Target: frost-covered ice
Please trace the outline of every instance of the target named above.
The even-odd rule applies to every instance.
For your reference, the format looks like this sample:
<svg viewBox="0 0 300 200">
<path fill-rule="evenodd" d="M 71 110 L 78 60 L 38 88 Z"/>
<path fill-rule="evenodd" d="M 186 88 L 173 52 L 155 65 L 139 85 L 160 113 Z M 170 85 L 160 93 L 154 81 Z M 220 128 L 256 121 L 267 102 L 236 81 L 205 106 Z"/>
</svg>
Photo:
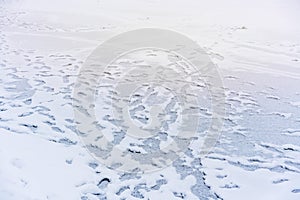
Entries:
<svg viewBox="0 0 300 200">
<path fill-rule="evenodd" d="M 300 3 L 295 0 L 287 1 L 223 1 L 198 1 L 192 0 L 142 1 L 138 0 L 120 1 L 106 1 L 98 0 L 84 1 L 36 1 L 32 0 L 16 1 L 1 0 L 0 5 L 0 194 L 0 199 L 138 199 L 295 199 L 300 199 L 300 39 L 300 28 L 298 24 Z M 80 68 L 87 57 L 100 43 L 121 32 L 144 27 L 166 28 L 178 31 L 197 41 L 199 45 L 203 47 L 218 66 L 223 79 L 226 96 L 226 116 L 222 134 L 213 152 L 199 159 L 197 142 L 193 143 L 182 158 L 178 159 L 169 167 L 151 174 L 123 173 L 110 170 L 103 166 L 89 154 L 76 134 L 72 106 L 72 91 Z M 211 111 L 203 109 L 203 114 L 209 117 Z M 142 123 L 142 118 L 137 118 Z"/>
</svg>

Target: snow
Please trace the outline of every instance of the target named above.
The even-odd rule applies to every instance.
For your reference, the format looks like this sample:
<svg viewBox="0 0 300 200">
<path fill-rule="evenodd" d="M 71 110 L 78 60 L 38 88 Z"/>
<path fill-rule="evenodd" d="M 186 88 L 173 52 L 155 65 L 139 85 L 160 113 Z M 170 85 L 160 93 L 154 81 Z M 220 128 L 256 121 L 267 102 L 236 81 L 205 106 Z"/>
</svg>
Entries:
<svg viewBox="0 0 300 200">
<path fill-rule="evenodd" d="M 10 200 L 21 199 L 197 199 L 299 199 L 300 189 L 300 100 L 299 86 L 300 82 L 300 28 L 298 24 L 300 3 L 296 0 L 235 1 L 173 0 L 158 1 L 132 0 L 125 1 L 111 0 L 92 0 L 88 1 L 72 0 L 37 1 L 33 0 L 1 0 L 0 6 L 0 199 Z M 212 152 L 205 156 L 199 156 L 201 141 L 195 140 L 179 159 L 174 161 L 172 165 L 156 172 L 145 174 L 120 172 L 107 168 L 90 154 L 76 133 L 72 103 L 72 96 L 75 82 L 80 69 L 87 57 L 98 45 L 115 35 L 127 31 L 146 27 L 169 29 L 182 33 L 198 43 L 203 48 L 218 67 L 223 80 L 226 97 L 226 116 L 219 140 Z M 212 112 L 209 107 L 199 111 L 204 120 L 203 125 L 199 129 L 199 139 L 204 134 Z M 143 59 L 144 64 L 148 62 L 143 55 L 134 54 L 129 59 Z M 165 57 L 163 53 L 155 52 L 159 60 Z M 171 60 L 161 60 L 163 64 L 170 64 Z"/>
</svg>

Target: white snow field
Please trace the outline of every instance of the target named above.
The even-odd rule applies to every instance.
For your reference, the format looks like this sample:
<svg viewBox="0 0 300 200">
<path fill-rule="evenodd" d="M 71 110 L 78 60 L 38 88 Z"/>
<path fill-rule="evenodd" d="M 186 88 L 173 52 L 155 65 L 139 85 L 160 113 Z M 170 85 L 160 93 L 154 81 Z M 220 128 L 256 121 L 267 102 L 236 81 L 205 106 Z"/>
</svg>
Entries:
<svg viewBox="0 0 300 200">
<path fill-rule="evenodd" d="M 296 200 L 300 199 L 300 25 L 300 0 L 256 0 L 242 1 L 228 0 L 224 1 L 184 0 L 85 0 L 0 0 L 0 200 L 53 200 L 92 200 L 181 199 L 194 200 L 217 199 L 234 200 L 245 199 Z M 169 167 L 150 173 L 122 172 L 108 168 L 91 155 L 79 137 L 75 125 L 72 105 L 74 85 L 80 69 L 87 58 L 98 45 L 115 35 L 131 30 L 148 27 L 172 30 L 185 35 L 198 43 L 207 53 L 212 61 L 217 65 L 222 78 L 226 97 L 226 114 L 220 138 L 210 153 L 200 157 L 198 142 L 193 142 L 180 158 L 175 160 Z M 139 59 L 139 63 L 150 63 L 142 56 L 134 56 L 130 59 Z M 210 108 L 202 108 L 203 116 L 211 117 Z M 164 56 L 158 52 L 148 52 L 151 58 Z M 148 150 L 155 150 L 156 143 L 152 141 Z M 172 65 L 172 59 L 165 62 Z M 122 66 L 122 59 L 118 64 Z"/>
</svg>

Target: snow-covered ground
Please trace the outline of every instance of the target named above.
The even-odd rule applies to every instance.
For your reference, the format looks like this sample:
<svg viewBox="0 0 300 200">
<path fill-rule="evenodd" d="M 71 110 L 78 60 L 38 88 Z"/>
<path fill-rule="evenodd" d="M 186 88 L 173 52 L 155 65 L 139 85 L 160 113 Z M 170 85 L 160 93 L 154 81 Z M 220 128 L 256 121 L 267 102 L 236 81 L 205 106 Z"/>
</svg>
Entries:
<svg viewBox="0 0 300 200">
<path fill-rule="evenodd" d="M 299 15 L 300 2 L 296 0 L 235 1 L 173 0 L 129 0 L 125 1 L 83 0 L 46 1 L 24 0 L 0 0 L 0 200 L 27 199 L 155 199 L 282 199 L 295 200 L 300 199 L 300 36 Z M 72 105 L 74 84 L 80 69 L 87 57 L 100 44 L 115 35 L 123 32 L 146 27 L 167 29 L 177 31 L 196 41 L 208 54 L 213 62 L 217 64 L 222 77 L 226 98 L 226 114 L 221 136 L 212 152 L 205 156 L 199 158 L 197 143 L 192 143 L 181 158 L 174 161 L 171 166 L 155 172 L 145 174 L 120 172 L 106 168 L 87 151 L 76 133 Z"/>
</svg>

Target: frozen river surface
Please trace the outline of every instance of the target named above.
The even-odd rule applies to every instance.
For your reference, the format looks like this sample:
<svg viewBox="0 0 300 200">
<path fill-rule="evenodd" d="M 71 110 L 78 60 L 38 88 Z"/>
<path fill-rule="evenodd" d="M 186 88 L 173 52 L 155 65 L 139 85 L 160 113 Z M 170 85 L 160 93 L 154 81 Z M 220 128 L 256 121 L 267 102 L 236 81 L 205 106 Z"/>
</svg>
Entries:
<svg viewBox="0 0 300 200">
<path fill-rule="evenodd" d="M 223 199 L 227 200 L 246 199 L 300 200 L 300 28 L 298 24 L 300 3 L 296 1 L 260 1 L 242 2 L 228 1 L 221 3 L 217 1 L 140 1 L 136 0 L 122 1 L 105 1 L 101 0 L 79 1 L 36 1 L 32 0 L 16 1 L 0 0 L 0 200 L 37 199 L 79 199 L 83 200 L 106 199 L 189 199 Z M 203 118 L 194 142 L 169 166 L 151 173 L 124 172 L 108 168 L 86 149 L 76 130 L 73 111 L 73 92 L 79 72 L 88 57 L 98 45 L 117 34 L 136 29 L 149 27 L 173 30 L 182 33 L 198 43 L 207 53 L 212 61 L 216 64 L 223 82 L 223 89 L 226 96 L 224 124 L 215 147 L 207 155 L 199 156 L 199 148 L 197 140 L 207 127 L 212 112 L 204 97 L 200 102 L 201 106 L 185 111 L 193 113 L 196 108 Z M 158 87 L 148 92 L 147 85 L 142 85 L 131 99 L 129 113 L 135 125 L 146 126 L 152 110 L 146 107 L 162 103 L 170 123 L 179 119 L 177 113 L 180 106 L 174 102 L 174 95 L 165 87 Z M 113 80 L 119 68 L 137 66 L 174 66 L 180 62 L 175 56 L 159 51 L 141 51 L 115 61 L 113 69 L 107 68 L 106 81 Z M 127 134 L 109 127 L 119 123 L 109 110 L 105 114 L 106 105 L 113 105 L 121 99 L 112 99 L 110 88 L 102 87 L 99 91 L 95 109 L 99 116 L 99 121 L 106 125 L 100 127 L 105 137 L 113 137 L 115 143 L 119 144 Z M 145 142 L 137 148 L 125 149 L 134 154 L 156 151 L 162 141 L 167 144 L 168 136 L 174 132 L 164 132 L 157 138 Z"/>
</svg>

